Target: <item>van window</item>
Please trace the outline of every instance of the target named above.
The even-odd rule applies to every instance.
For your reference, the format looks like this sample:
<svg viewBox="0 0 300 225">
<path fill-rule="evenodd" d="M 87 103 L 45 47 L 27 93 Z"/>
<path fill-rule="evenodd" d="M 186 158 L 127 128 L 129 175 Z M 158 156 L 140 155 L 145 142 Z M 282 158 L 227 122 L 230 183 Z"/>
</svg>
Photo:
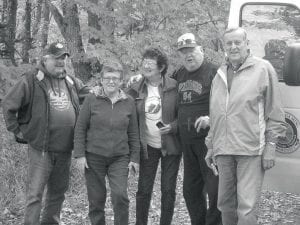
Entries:
<svg viewBox="0 0 300 225">
<path fill-rule="evenodd" d="M 250 43 L 250 48 L 253 55 L 269 60 L 277 72 L 279 81 L 283 81 L 283 67 L 284 57 L 287 46 L 300 40 L 300 13 L 299 9 L 291 5 L 277 5 L 271 4 L 267 5 L 247 4 L 241 8 L 241 19 L 240 24 L 247 32 Z"/>
</svg>

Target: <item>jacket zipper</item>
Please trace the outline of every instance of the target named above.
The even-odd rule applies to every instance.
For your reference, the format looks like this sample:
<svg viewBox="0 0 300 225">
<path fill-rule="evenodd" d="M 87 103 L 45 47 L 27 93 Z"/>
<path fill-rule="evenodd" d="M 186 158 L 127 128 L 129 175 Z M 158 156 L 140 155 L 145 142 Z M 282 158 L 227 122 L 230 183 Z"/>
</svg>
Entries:
<svg viewBox="0 0 300 225">
<path fill-rule="evenodd" d="M 39 85 L 43 91 L 45 97 L 46 103 L 46 126 L 44 138 L 43 143 L 44 149 L 43 147 L 42 154 L 43 158 L 44 156 L 44 155 L 47 150 L 47 138 L 48 134 L 49 120 L 49 103 L 50 105 L 49 101 L 48 96 L 45 89 L 44 90 L 43 83 L 39 83 Z"/>
<path fill-rule="evenodd" d="M 163 111 L 163 105 L 164 105 L 163 103 L 164 99 L 164 95 L 165 93 L 163 89 L 163 87 L 161 87 L 161 93 L 159 93 L 161 98 L 161 104 L 160 102 L 161 106 L 161 119 L 164 124 Z M 165 149 L 164 148 L 163 136 L 161 135 L 160 134 L 161 138 L 161 150 Z"/>
<path fill-rule="evenodd" d="M 110 129 L 112 132 L 113 128 L 113 120 L 112 122 L 113 118 L 114 104 L 108 97 L 109 102 L 111 103 L 111 107 L 112 111 L 110 117 Z M 112 150 L 113 150 L 112 153 L 113 151 L 114 153 L 113 145 L 113 140 L 112 142 L 113 138 L 111 137 L 110 145 Z M 111 132 L 110 132 L 111 134 L 113 133 Z"/>
<path fill-rule="evenodd" d="M 219 75 L 223 81 L 225 85 L 226 92 L 225 109 L 225 142 L 224 144 L 226 149 L 227 143 L 227 133 L 228 135 L 227 123 L 228 117 L 227 119 L 227 114 L 229 99 L 229 93 L 228 89 L 227 76 L 225 76 L 225 73 L 221 70 L 219 70 L 223 73 L 221 75 L 219 72 Z"/>
</svg>

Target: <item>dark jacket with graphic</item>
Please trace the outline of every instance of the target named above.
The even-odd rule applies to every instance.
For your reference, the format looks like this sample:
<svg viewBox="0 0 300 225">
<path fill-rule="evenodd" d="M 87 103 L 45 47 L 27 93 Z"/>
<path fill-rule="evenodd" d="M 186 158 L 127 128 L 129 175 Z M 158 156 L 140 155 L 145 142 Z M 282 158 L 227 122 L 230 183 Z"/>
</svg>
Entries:
<svg viewBox="0 0 300 225">
<path fill-rule="evenodd" d="M 177 100 L 176 81 L 168 77 L 165 77 L 162 83 L 159 87 L 160 95 L 161 99 L 162 115 L 162 122 L 166 124 L 170 124 L 172 128 L 172 132 L 168 134 L 162 135 L 161 139 L 162 145 L 162 151 L 161 149 L 163 155 L 180 155 L 181 153 L 180 145 L 179 140 L 179 136 L 177 130 Z M 143 158 L 146 159 L 148 158 L 146 137 L 145 106 L 145 102 L 147 95 L 147 87 L 145 82 L 145 78 L 136 83 L 133 83 L 127 91 L 135 100 L 135 103 L 137 108 L 139 125 L 139 129 L 141 144 L 141 153 Z"/>
<path fill-rule="evenodd" d="M 24 75 L 8 93 L 3 100 L 3 110 L 4 118 L 6 123 L 7 129 L 15 134 L 22 133 L 25 139 L 32 148 L 42 151 L 69 152 L 73 149 L 73 138 L 75 123 L 79 110 L 79 104 L 89 92 L 89 88 L 85 87 L 81 81 L 66 75 L 56 78 L 51 77 L 41 65 L 39 68 Z M 68 106 L 69 110 L 63 120 L 57 116 L 49 115 L 55 110 L 59 110 Z M 57 95 L 58 101 L 55 100 L 51 94 Z M 67 119 L 69 124 L 63 124 Z M 58 118 L 62 122 L 56 122 Z M 67 118 L 69 113 L 71 118 Z M 54 110 L 51 107 L 56 107 Z"/>
<path fill-rule="evenodd" d="M 209 115 L 209 99 L 210 95 L 211 83 L 217 71 L 217 66 L 205 60 L 197 71 L 189 72 L 183 66 L 172 75 L 173 79 L 177 80 L 178 102 L 178 126 L 180 135 L 183 140 L 188 141 L 192 141 L 201 138 L 205 138 L 208 132 L 209 128 L 205 129 L 201 129 L 199 133 L 197 133 L 194 124 L 197 118 L 201 116 Z"/>
</svg>

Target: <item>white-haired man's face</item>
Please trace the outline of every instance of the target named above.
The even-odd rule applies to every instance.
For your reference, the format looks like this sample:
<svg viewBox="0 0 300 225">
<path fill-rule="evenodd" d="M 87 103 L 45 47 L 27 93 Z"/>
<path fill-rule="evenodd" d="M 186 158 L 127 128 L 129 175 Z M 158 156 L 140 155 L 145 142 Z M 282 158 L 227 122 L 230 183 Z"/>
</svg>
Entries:
<svg viewBox="0 0 300 225">
<path fill-rule="evenodd" d="M 204 54 L 202 49 L 201 46 L 196 46 L 198 47 L 189 47 L 180 49 L 179 52 L 182 62 L 185 68 L 190 72 L 192 72 L 198 69 L 202 65 L 204 58 Z"/>
<path fill-rule="evenodd" d="M 235 31 L 228 33 L 227 32 L 224 36 L 225 51 L 227 55 L 229 62 L 234 66 L 238 65 L 243 62 L 246 57 L 247 57 L 249 48 L 248 47 L 248 41 L 246 37 L 244 32 L 241 30 L 235 30 Z"/>
</svg>

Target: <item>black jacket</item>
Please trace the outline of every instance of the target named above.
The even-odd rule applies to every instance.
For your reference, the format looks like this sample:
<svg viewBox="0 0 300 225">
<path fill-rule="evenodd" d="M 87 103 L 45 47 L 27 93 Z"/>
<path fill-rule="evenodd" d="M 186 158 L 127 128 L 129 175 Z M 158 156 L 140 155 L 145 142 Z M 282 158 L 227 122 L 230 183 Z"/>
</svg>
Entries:
<svg viewBox="0 0 300 225">
<path fill-rule="evenodd" d="M 46 85 L 44 81 L 46 74 L 37 72 L 42 69 L 40 68 L 26 74 L 17 82 L 15 86 L 11 88 L 3 100 L 3 113 L 7 128 L 7 129 L 17 135 L 21 131 L 26 141 L 35 149 L 42 151 L 48 151 L 49 131 L 49 100 Z M 64 78 L 67 88 L 69 92 L 72 104 L 75 110 L 76 116 L 77 118 L 79 111 L 79 104 L 89 92 L 89 88 L 85 87 L 81 81 L 67 75 Z"/>
</svg>

